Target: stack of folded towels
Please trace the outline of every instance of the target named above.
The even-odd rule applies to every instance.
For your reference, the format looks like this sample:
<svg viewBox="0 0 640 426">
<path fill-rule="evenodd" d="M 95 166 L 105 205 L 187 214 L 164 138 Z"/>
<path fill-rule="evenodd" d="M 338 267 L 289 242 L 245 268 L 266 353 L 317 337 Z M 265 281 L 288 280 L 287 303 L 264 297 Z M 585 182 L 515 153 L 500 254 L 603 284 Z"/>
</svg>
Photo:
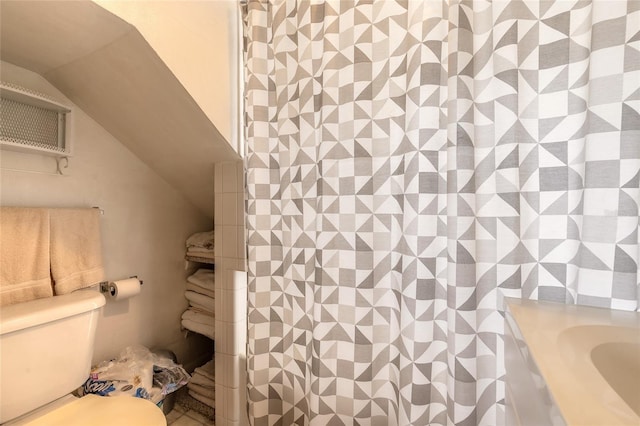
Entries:
<svg viewBox="0 0 640 426">
<path fill-rule="evenodd" d="M 215 374 L 214 361 L 212 360 L 202 366 L 195 369 L 191 379 L 187 386 L 189 395 L 195 399 L 215 409 Z"/>
<path fill-rule="evenodd" d="M 186 251 L 187 256 L 199 257 L 209 259 L 214 259 L 214 231 L 208 231 L 206 232 L 200 232 L 192 235 L 186 240 L 187 253 Z"/>
<path fill-rule="evenodd" d="M 215 303 L 214 282 L 214 274 L 213 270 L 207 269 L 198 269 L 195 273 L 187 278 L 187 284 L 185 294 L 190 306 L 183 314 L 181 323 L 183 327 L 190 330 L 214 339 L 214 307 Z"/>
</svg>

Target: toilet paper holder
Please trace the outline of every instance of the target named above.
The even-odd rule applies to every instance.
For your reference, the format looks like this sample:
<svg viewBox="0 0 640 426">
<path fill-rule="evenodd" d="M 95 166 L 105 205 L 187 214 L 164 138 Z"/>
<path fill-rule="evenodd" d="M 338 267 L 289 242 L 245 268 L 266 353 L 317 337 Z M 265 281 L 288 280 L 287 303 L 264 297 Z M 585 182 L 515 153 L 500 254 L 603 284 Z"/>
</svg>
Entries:
<svg viewBox="0 0 640 426">
<path fill-rule="evenodd" d="M 109 281 L 104 281 L 99 283 L 101 293 L 110 293 Z M 138 279 L 138 277 L 137 275 L 134 275 L 129 277 L 130 278 L 135 278 L 139 280 L 140 285 L 143 285 L 143 280 Z"/>
</svg>

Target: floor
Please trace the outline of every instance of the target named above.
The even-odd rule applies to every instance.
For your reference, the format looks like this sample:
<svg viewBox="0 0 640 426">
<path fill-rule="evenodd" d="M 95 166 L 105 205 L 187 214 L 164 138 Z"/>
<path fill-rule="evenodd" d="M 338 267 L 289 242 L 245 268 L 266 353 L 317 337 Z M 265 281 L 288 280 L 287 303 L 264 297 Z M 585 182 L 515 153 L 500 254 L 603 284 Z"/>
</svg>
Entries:
<svg viewBox="0 0 640 426">
<path fill-rule="evenodd" d="M 174 405 L 173 410 L 166 415 L 167 421 L 167 425 L 176 426 L 213 426 L 214 422 L 202 414 L 194 410 L 184 408 L 179 402 Z"/>
</svg>

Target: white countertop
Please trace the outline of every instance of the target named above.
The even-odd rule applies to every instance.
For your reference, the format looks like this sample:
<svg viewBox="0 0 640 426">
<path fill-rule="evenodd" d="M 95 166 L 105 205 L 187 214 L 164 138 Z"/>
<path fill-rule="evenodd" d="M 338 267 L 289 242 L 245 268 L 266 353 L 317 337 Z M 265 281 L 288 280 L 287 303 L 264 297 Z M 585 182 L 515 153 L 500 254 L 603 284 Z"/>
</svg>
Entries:
<svg viewBox="0 0 640 426">
<path fill-rule="evenodd" d="M 562 415 L 568 425 L 582 426 L 591 425 L 613 426 L 618 425 L 640 425 L 640 418 L 609 384 L 593 363 L 591 356 L 592 349 L 604 344 L 624 342 L 634 345 L 640 344 L 640 313 L 517 299 L 506 299 L 507 319 L 514 330 L 527 345 L 529 351 Z M 638 392 L 640 397 L 640 382 L 633 381 L 625 384 Z M 626 380 L 618 374 L 618 379 Z"/>
</svg>

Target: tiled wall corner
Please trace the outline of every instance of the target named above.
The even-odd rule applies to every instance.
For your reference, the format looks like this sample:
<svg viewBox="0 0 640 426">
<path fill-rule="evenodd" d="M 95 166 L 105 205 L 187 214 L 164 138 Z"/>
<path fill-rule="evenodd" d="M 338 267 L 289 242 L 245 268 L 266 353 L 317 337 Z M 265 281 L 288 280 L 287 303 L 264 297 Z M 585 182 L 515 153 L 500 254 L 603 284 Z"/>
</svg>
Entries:
<svg viewBox="0 0 640 426">
<path fill-rule="evenodd" d="M 216 369 L 216 425 L 249 425 L 246 413 L 246 334 L 247 302 L 246 249 L 244 215 L 244 174 L 242 161 L 218 163 L 215 166 L 215 196 L 216 274 L 215 288 L 216 300 L 216 316 L 215 325 L 216 347 L 215 361 Z"/>
</svg>

